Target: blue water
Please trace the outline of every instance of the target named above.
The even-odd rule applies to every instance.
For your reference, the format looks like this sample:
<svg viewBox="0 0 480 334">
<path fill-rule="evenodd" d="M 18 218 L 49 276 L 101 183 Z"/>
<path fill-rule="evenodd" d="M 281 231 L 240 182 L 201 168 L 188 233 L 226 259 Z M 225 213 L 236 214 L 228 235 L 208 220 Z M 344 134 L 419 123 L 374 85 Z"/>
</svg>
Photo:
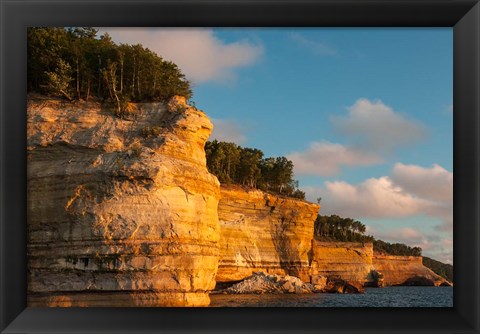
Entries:
<svg viewBox="0 0 480 334">
<path fill-rule="evenodd" d="M 310 294 L 248 295 L 228 295 L 216 294 L 210 295 L 211 301 L 210 307 L 453 307 L 453 287 L 401 287 L 371 288 L 366 288 L 364 294 L 326 294 L 322 293 Z"/>
</svg>

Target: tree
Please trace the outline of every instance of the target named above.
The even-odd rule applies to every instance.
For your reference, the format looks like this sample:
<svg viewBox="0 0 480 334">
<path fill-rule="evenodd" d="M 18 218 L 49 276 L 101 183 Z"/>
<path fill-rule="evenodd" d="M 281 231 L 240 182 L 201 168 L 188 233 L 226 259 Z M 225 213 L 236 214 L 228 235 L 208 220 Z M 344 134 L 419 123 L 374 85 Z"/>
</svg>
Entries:
<svg viewBox="0 0 480 334">
<path fill-rule="evenodd" d="M 275 177 L 274 173 L 275 159 L 274 157 L 268 157 L 270 158 L 263 159 L 259 162 L 259 166 L 262 177 L 259 181 L 259 185 L 260 189 L 267 191 L 268 191 L 272 188 L 275 183 Z"/>
<path fill-rule="evenodd" d="M 46 72 L 47 78 L 47 87 L 52 93 L 62 95 L 69 100 L 73 100 L 69 92 L 69 85 L 72 80 L 72 71 L 70 65 L 62 59 L 58 59 L 56 68 L 54 72 Z"/>
<path fill-rule="evenodd" d="M 290 185 L 293 180 L 293 163 L 286 158 L 282 156 L 275 159 L 275 163 L 273 168 L 273 172 L 275 180 L 276 185 L 275 186 L 280 194 L 282 190 L 289 185 Z"/>
<path fill-rule="evenodd" d="M 261 171 L 259 167 L 259 162 L 264 153 L 257 149 L 245 148 L 241 150 L 240 159 L 237 174 L 237 179 L 241 184 L 249 186 L 253 188 L 256 187 L 257 183 L 261 176 Z"/>
<path fill-rule="evenodd" d="M 98 30 L 92 27 L 74 27 L 76 28 L 71 28 L 68 30 L 78 37 L 82 39 L 94 39 L 96 36 L 98 32 Z"/>
<path fill-rule="evenodd" d="M 222 142 L 214 141 L 206 143 L 205 148 L 207 162 L 207 166 L 210 172 L 217 176 L 221 183 L 234 183 L 271 192 L 293 197 L 301 199 L 305 199 L 305 193 L 299 189 L 299 182 L 293 179 L 293 163 L 284 157 L 276 157 L 263 158 L 263 151 L 253 148 L 243 148 L 233 143 Z"/>
<path fill-rule="evenodd" d="M 27 31 L 27 87 L 29 91 L 37 91 L 44 92 L 49 90 L 48 85 L 49 78 L 47 73 L 54 73 L 58 65 L 58 59 L 63 59 L 65 50 L 67 43 L 67 34 L 65 30 L 61 28 L 39 27 L 29 27 Z"/>
<path fill-rule="evenodd" d="M 373 242 L 374 240 L 373 236 L 368 236 L 364 234 L 366 230 L 366 226 L 360 222 L 351 218 L 343 218 L 337 215 L 326 216 L 318 215 L 316 220 L 314 229 L 316 238 L 321 240 L 355 242 Z M 380 247 L 384 247 L 382 243 Z"/>
<path fill-rule="evenodd" d="M 27 69 L 27 88 L 29 92 L 34 91 L 57 94 L 62 91 L 61 95 L 70 99 L 74 96 L 80 98 L 94 96 L 100 99 L 110 101 L 118 105 L 125 101 L 132 100 L 140 102 L 157 101 L 165 101 L 175 95 L 182 95 L 188 99 L 192 97 L 191 85 L 176 64 L 166 61 L 152 51 L 139 44 L 133 46 L 124 44 L 116 45 L 107 33 L 97 38 L 97 30 L 89 27 L 55 28 L 35 28 L 27 28 L 27 54 L 28 58 Z M 62 65 L 57 64 L 59 59 L 63 61 Z M 68 73 L 70 78 L 65 77 Z"/>
<path fill-rule="evenodd" d="M 117 110 L 116 112 L 119 116 L 122 112 L 122 108 L 118 90 L 117 89 L 117 63 L 115 62 L 110 62 L 107 68 L 104 72 L 104 77 L 105 81 L 110 93 L 111 99 L 115 101 L 116 103 Z"/>
</svg>

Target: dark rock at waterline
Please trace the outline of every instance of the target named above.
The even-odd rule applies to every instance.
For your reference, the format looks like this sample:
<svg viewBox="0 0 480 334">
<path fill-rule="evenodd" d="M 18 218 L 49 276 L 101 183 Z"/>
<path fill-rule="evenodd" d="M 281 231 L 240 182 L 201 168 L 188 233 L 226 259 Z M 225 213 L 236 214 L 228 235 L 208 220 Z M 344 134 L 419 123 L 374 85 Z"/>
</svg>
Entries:
<svg viewBox="0 0 480 334">
<path fill-rule="evenodd" d="M 329 278 L 323 292 L 330 293 L 344 293 L 348 294 L 355 293 L 364 293 L 364 289 L 361 283 L 357 282 L 350 282 L 334 276 Z"/>
<path fill-rule="evenodd" d="M 438 286 L 443 287 L 452 287 L 452 284 L 450 282 L 446 281 L 443 282 Z"/>
<path fill-rule="evenodd" d="M 432 280 L 428 278 L 420 276 L 416 276 L 409 278 L 401 284 L 399 285 L 406 286 L 435 286 L 435 282 Z"/>
<path fill-rule="evenodd" d="M 341 279 L 334 279 L 336 280 L 331 280 L 327 281 L 327 283 L 324 289 L 325 292 L 328 293 L 344 293 L 344 289 L 345 287 L 346 281 L 345 281 Z"/>
<path fill-rule="evenodd" d="M 384 275 L 376 270 L 372 269 L 369 273 L 367 277 L 367 281 L 365 282 L 363 286 L 366 287 L 375 287 L 379 288 L 384 287 Z"/>
<path fill-rule="evenodd" d="M 364 293 L 364 288 L 361 283 L 357 282 L 347 282 L 345 285 L 344 289 L 344 293 Z"/>
</svg>

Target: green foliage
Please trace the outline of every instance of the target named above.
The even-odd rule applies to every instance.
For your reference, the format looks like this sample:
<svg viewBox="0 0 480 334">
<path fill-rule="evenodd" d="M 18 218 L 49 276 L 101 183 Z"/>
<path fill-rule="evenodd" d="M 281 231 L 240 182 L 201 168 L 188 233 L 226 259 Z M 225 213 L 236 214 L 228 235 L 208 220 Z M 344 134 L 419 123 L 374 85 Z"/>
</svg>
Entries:
<svg viewBox="0 0 480 334">
<path fill-rule="evenodd" d="M 450 264 L 446 264 L 435 260 L 428 257 L 423 257 L 422 261 L 424 266 L 425 266 L 429 268 L 437 274 L 442 277 L 446 279 L 450 282 L 453 282 L 453 266 Z"/>
<path fill-rule="evenodd" d="M 343 218 L 336 215 L 326 216 L 318 215 L 314 225 L 315 238 L 319 240 L 330 241 L 355 242 L 374 242 L 374 237 L 363 234 L 366 232 L 366 226 L 360 222 L 351 218 Z"/>
<path fill-rule="evenodd" d="M 381 240 L 374 240 L 374 251 L 381 253 L 392 255 L 409 256 L 421 256 L 422 249 L 419 247 L 411 247 L 401 243 L 391 243 L 385 242 Z"/>
<path fill-rule="evenodd" d="M 155 53 L 139 44 L 135 45 L 115 44 L 107 33 L 97 38 L 97 30 L 89 27 L 62 28 L 38 27 L 32 27 L 27 29 L 27 48 L 28 56 L 27 75 L 28 91 L 58 94 L 68 98 L 87 99 L 94 97 L 113 102 L 116 106 L 117 113 L 122 113 L 126 101 L 164 101 L 175 95 L 181 95 L 190 100 L 192 91 L 189 83 L 176 64 L 164 60 Z"/>
<path fill-rule="evenodd" d="M 360 222 L 350 218 L 343 218 L 336 215 L 326 216 L 318 215 L 315 224 L 315 239 L 323 241 L 361 242 L 372 242 L 374 251 L 380 253 L 391 255 L 408 256 L 421 256 L 422 250 L 420 247 L 411 247 L 401 243 L 390 243 L 380 240 L 376 240 L 373 236 L 365 235 L 366 230 L 366 226 Z"/>
<path fill-rule="evenodd" d="M 56 95 L 60 95 L 65 97 L 71 101 L 71 97 L 69 91 L 69 85 L 72 80 L 71 76 L 72 72 L 70 65 L 61 59 L 58 59 L 57 66 L 53 72 L 46 72 L 46 84 L 48 91 Z"/>
<path fill-rule="evenodd" d="M 55 72 L 58 59 L 62 58 L 66 56 L 64 51 L 66 46 L 67 38 L 67 31 L 62 28 L 56 28 L 46 27 L 44 28 L 31 28 L 27 29 L 27 55 L 28 59 L 27 66 L 27 75 L 28 89 L 31 90 L 35 89 L 36 90 L 47 89 L 47 72 Z"/>
<path fill-rule="evenodd" d="M 212 174 L 216 175 L 220 182 L 226 184 L 232 183 L 260 189 L 265 191 L 301 199 L 305 199 L 305 193 L 298 189 L 298 181 L 293 180 L 293 163 L 284 157 L 276 157 L 263 158 L 263 151 L 252 148 L 244 148 L 233 143 L 221 142 L 215 140 L 211 142 L 207 142 L 205 148 L 207 160 L 207 167 Z"/>
</svg>

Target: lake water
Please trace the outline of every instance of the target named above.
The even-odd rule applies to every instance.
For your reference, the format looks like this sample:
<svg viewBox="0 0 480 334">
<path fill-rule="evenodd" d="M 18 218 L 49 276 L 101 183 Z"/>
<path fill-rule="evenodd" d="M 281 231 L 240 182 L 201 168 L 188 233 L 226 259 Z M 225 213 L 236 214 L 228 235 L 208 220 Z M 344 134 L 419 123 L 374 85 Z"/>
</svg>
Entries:
<svg viewBox="0 0 480 334">
<path fill-rule="evenodd" d="M 210 307 L 453 307 L 453 287 L 407 287 L 400 286 L 396 287 L 376 288 L 366 288 L 364 294 L 327 294 L 323 293 L 307 294 L 251 295 L 230 295 L 216 294 L 210 295 L 211 301 Z"/>
</svg>

